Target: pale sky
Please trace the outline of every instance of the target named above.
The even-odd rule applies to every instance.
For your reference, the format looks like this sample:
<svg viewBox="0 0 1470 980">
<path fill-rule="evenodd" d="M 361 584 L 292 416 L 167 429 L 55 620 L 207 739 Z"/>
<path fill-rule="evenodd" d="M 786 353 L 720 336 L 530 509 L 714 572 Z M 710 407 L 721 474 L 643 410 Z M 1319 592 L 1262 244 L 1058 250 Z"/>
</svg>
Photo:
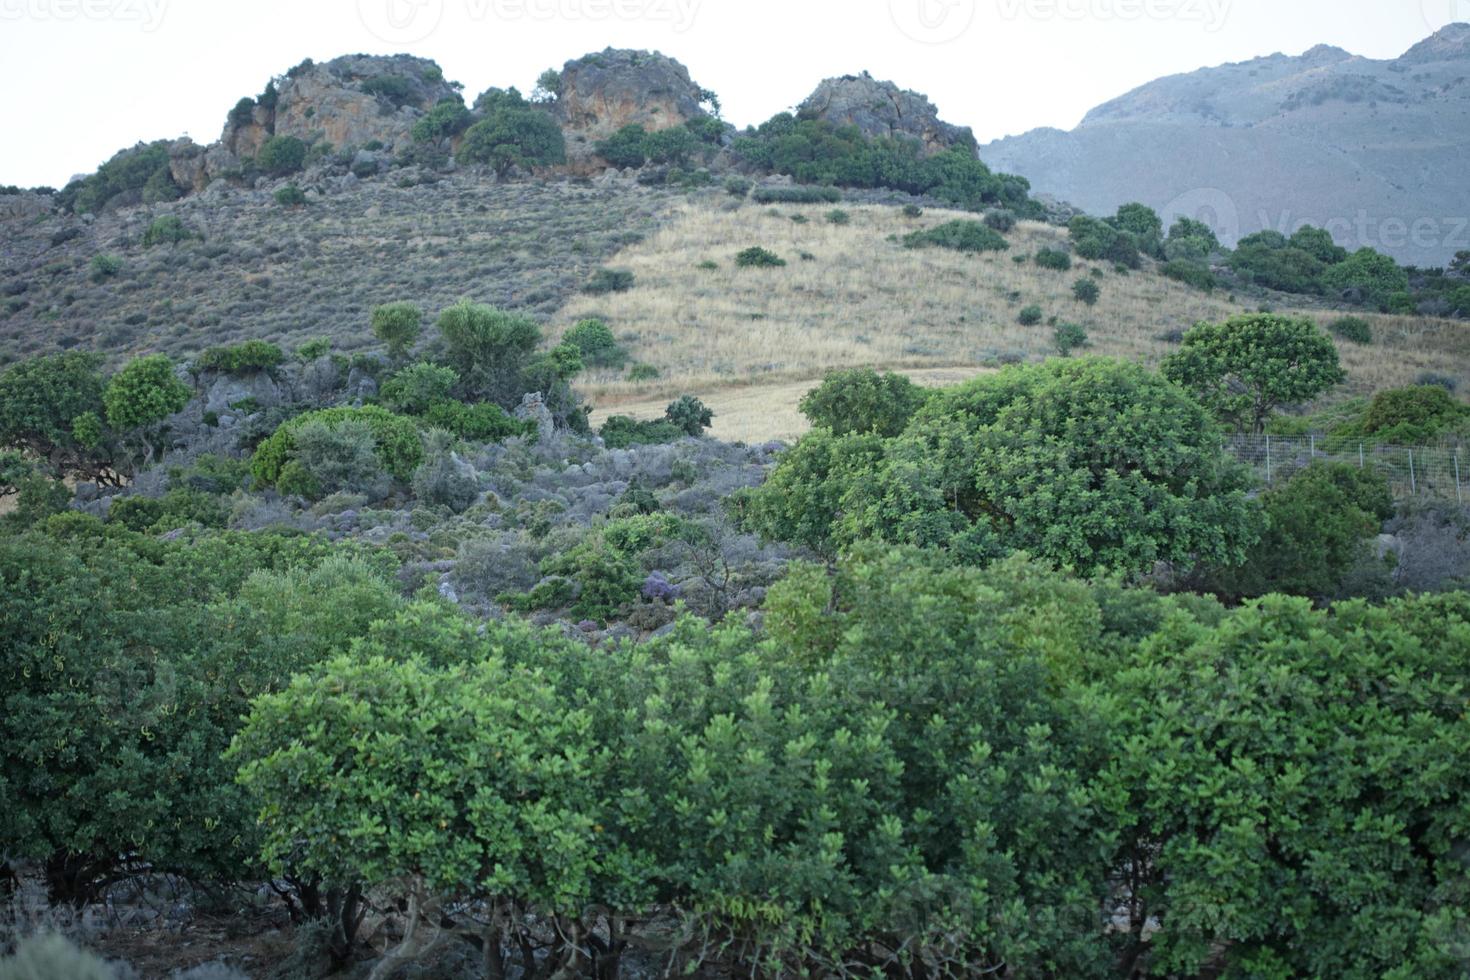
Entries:
<svg viewBox="0 0 1470 980">
<path fill-rule="evenodd" d="M 411 53 L 435 59 L 471 98 L 490 85 L 530 88 L 541 70 L 605 46 L 657 49 L 684 62 L 697 82 L 721 95 L 726 119 L 742 127 L 794 106 L 825 76 L 864 71 L 929 95 L 947 121 L 971 126 L 981 142 L 1040 126 L 1072 128 L 1091 107 L 1159 76 L 1277 52 L 1296 54 L 1322 42 L 1375 58 L 1393 57 L 1451 20 L 1470 20 L 1470 0 L 783 0 L 88 0 L 0 0 L 0 184 L 60 186 L 135 141 L 187 135 L 204 144 L 218 138 L 226 113 L 241 96 L 259 94 L 268 79 L 308 57 L 321 61 L 346 53 Z"/>
</svg>

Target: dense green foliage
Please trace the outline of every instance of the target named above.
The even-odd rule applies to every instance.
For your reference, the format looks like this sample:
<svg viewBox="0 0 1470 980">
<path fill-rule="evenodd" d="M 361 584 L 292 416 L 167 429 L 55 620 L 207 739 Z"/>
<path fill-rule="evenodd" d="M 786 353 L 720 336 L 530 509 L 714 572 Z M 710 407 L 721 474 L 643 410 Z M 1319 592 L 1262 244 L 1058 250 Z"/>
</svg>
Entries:
<svg viewBox="0 0 1470 980">
<path fill-rule="evenodd" d="M 190 366 L 192 372 L 216 372 L 234 375 L 246 375 L 274 369 L 285 361 L 285 354 L 277 344 L 259 340 L 251 340 L 235 344 L 208 348 L 195 357 Z"/>
<path fill-rule="evenodd" d="M 775 253 L 761 246 L 752 246 L 738 252 L 735 257 L 735 266 L 745 268 L 780 267 L 786 265 L 786 261 Z"/>
<path fill-rule="evenodd" d="M 167 141 L 158 141 L 120 151 L 99 167 L 96 173 L 68 184 L 56 198 L 63 208 L 79 213 L 97 213 L 110 204 L 161 203 L 177 199 L 181 194 L 170 173 Z"/>
<path fill-rule="evenodd" d="M 1349 465 L 1314 462 L 1280 485 L 1271 488 L 1261 497 L 1264 520 L 1262 535 L 1240 567 L 1221 570 L 1212 577 L 1212 587 L 1232 597 L 1259 596 L 1276 592 L 1326 599 L 1332 599 L 1353 570 L 1366 564 L 1369 558 L 1368 540 L 1379 531 L 1394 511 L 1386 480 L 1375 472 Z"/>
<path fill-rule="evenodd" d="M 1344 380 L 1335 345 L 1312 320 L 1269 314 L 1242 314 L 1217 324 L 1198 323 L 1185 334 L 1180 349 L 1165 359 L 1162 368 L 1166 376 L 1194 395 L 1224 422 L 1238 431 L 1262 433 L 1271 414 L 1281 407 L 1302 404 Z"/>
<path fill-rule="evenodd" d="M 800 183 L 862 188 L 888 188 L 914 194 L 927 194 L 953 206 L 977 211 L 988 205 L 1000 204 L 1024 214 L 1033 214 L 1037 208 L 1028 196 L 1029 184 L 1023 177 L 994 173 L 976 157 L 974 144 L 956 146 L 926 157 L 917 141 L 898 138 L 866 139 L 857 128 L 781 113 L 737 138 L 732 149 L 750 165 L 794 177 Z"/>
<path fill-rule="evenodd" d="M 142 243 L 145 248 L 163 244 L 173 245 L 196 237 L 178 216 L 171 215 L 162 215 L 153 220 L 143 235 Z"/>
<path fill-rule="evenodd" d="M 308 147 L 305 142 L 295 136 L 271 136 L 264 141 L 255 157 L 255 165 L 264 173 L 277 177 L 290 175 L 302 169 L 306 159 Z"/>
<path fill-rule="evenodd" d="M 712 422 L 713 412 L 696 397 L 685 395 L 668 405 L 663 416 L 657 420 L 643 421 L 620 415 L 611 416 L 598 431 L 607 448 L 623 448 L 640 445 L 653 445 L 670 442 L 685 437 L 699 437 Z"/>
<path fill-rule="evenodd" d="M 1012 368 L 932 395 L 898 437 L 891 439 L 814 430 L 783 457 L 765 485 L 749 494 L 744 503 L 747 523 L 769 538 L 793 541 L 828 553 L 869 537 L 944 549 L 963 561 L 982 563 L 1014 549 L 1082 569 L 1148 569 L 1154 562 L 1237 561 L 1254 535 L 1253 511 L 1244 496 L 1244 481 L 1223 451 L 1220 433 L 1200 407 L 1166 381 L 1137 366 L 1095 358 Z"/>
<path fill-rule="evenodd" d="M 483 110 L 481 119 L 465 130 L 456 157 L 462 163 L 487 165 L 500 177 L 506 176 L 512 168 L 527 169 L 566 162 L 565 143 L 560 127 L 550 115 L 526 102 L 513 88 L 503 93 L 493 90 L 482 95 L 476 102 L 476 110 Z"/>
<path fill-rule="evenodd" d="M 751 201 L 762 204 L 785 203 L 792 204 L 809 204 L 836 203 L 842 200 L 842 195 L 836 188 L 816 186 L 800 185 L 798 186 L 760 186 L 750 192 Z"/>
<path fill-rule="evenodd" d="M 80 440 L 74 429 L 74 422 L 82 416 L 100 417 L 104 410 L 103 397 L 105 382 L 100 371 L 102 359 L 99 355 L 77 352 L 66 352 L 22 361 L 0 370 L 0 446 L 24 451 L 44 461 L 55 476 L 73 470 L 84 470 L 95 440 Z"/>
<path fill-rule="evenodd" d="M 419 307 L 412 303 L 400 301 L 377 306 L 371 312 L 371 325 L 374 335 L 387 349 L 390 359 L 397 363 L 405 359 L 420 335 L 423 313 Z"/>
<path fill-rule="evenodd" d="M 575 347 L 580 353 L 585 364 L 598 367 L 619 367 L 627 361 L 627 354 L 618 343 L 612 332 L 602 320 L 590 318 L 578 322 L 563 335 L 563 342 Z"/>
<path fill-rule="evenodd" d="M 907 248 L 941 247 L 969 253 L 1004 250 L 1010 247 L 1002 235 L 982 222 L 966 219 L 956 219 L 928 229 L 911 232 L 903 236 L 902 242 Z"/>
<path fill-rule="evenodd" d="M 1342 316 L 1334 319 L 1328 325 L 1329 331 L 1335 336 L 1355 343 L 1367 345 L 1372 342 L 1373 336 L 1371 324 L 1361 317 L 1353 316 Z"/>
<path fill-rule="evenodd" d="M 314 423 L 333 430 L 345 423 L 360 423 L 366 427 L 372 438 L 372 450 L 381 469 L 397 479 L 407 480 L 422 460 L 422 443 L 418 428 L 413 420 L 377 406 L 369 405 L 360 407 L 338 407 L 301 414 L 283 423 L 257 447 L 250 463 L 251 474 L 260 486 L 270 486 L 289 476 L 298 448 L 295 435 L 303 427 Z"/>
<path fill-rule="evenodd" d="M 886 438 L 896 437 L 905 429 L 914 415 L 924 404 L 929 393 L 903 375 L 892 372 L 878 373 L 869 367 L 828 374 L 821 384 L 804 395 L 798 406 L 813 425 L 827 430 L 838 436 L 854 433 L 873 434 Z"/>
</svg>

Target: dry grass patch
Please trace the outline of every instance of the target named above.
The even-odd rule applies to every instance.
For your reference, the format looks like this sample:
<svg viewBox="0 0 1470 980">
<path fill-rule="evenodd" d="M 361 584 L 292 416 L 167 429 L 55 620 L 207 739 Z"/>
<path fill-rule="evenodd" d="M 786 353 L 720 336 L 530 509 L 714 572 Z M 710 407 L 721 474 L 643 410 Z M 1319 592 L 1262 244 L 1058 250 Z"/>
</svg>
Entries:
<svg viewBox="0 0 1470 980">
<path fill-rule="evenodd" d="M 659 368 L 659 379 L 635 384 L 616 371 L 591 372 L 581 386 L 599 407 L 639 402 L 687 392 L 709 400 L 723 387 L 784 384 L 847 367 L 901 368 L 975 366 L 1051 355 L 1053 319 L 1080 323 L 1091 339 L 1083 351 L 1155 362 L 1175 346 L 1171 338 L 1199 320 L 1216 320 L 1254 307 L 1166 279 L 1150 269 L 1119 275 L 1109 265 L 1076 259 L 1067 273 L 1040 268 L 1030 258 L 1041 246 L 1066 247 L 1066 230 L 1025 221 L 1007 235 L 1011 250 L 974 256 L 937 248 L 905 249 L 898 239 L 910 231 L 973 215 L 935 210 L 910 220 L 892 206 L 845 206 L 852 220 L 839 226 L 824 219 L 828 206 L 730 207 L 705 199 L 685 203 L 661 229 L 610 259 L 610 264 L 635 272 L 635 288 L 616 295 L 574 297 L 557 318 L 566 325 L 589 315 L 603 318 L 636 359 Z M 1470 330 L 1452 320 L 1367 316 L 1376 331 L 1373 346 L 1339 343 L 1354 393 L 1410 383 L 1424 370 L 1462 374 L 1470 360 Z M 788 263 L 781 268 L 737 268 L 734 255 L 753 244 L 769 248 Z M 1072 298 L 1072 283 L 1098 269 L 1101 298 L 1092 308 Z M 1018 312 L 1030 303 L 1041 306 L 1044 320 L 1031 328 L 1017 323 Z M 1301 310 L 1324 324 L 1340 311 Z"/>
</svg>

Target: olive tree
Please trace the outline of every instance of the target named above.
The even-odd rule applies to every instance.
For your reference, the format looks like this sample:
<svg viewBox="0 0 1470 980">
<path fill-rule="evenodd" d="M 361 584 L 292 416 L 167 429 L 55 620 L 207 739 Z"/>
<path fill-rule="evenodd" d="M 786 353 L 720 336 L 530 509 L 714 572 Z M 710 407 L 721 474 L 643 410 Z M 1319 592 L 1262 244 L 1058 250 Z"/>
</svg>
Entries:
<svg viewBox="0 0 1470 980">
<path fill-rule="evenodd" d="M 143 462 L 152 462 L 161 452 L 161 423 L 185 407 L 191 396 L 191 389 L 178 376 L 170 359 L 164 354 L 136 358 L 110 379 L 103 396 L 107 424 L 125 444 L 140 448 Z"/>
<path fill-rule="evenodd" d="M 1180 349 L 1165 359 L 1161 367 L 1165 376 L 1195 396 L 1222 421 L 1236 430 L 1261 434 L 1270 415 L 1280 408 L 1306 402 L 1345 380 L 1334 342 L 1311 319 L 1264 313 L 1233 316 L 1222 323 L 1198 323 L 1185 334 Z"/>
<path fill-rule="evenodd" d="M 401 363 L 420 335 L 423 312 L 415 305 L 408 302 L 394 302 L 374 307 L 371 316 L 371 327 L 376 338 L 386 346 L 391 360 L 395 363 Z"/>
</svg>

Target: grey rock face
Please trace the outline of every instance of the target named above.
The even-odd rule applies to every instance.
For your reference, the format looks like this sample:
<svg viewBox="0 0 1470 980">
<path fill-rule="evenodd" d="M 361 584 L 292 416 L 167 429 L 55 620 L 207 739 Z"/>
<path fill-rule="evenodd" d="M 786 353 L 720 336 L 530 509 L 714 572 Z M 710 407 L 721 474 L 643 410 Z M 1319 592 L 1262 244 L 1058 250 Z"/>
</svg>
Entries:
<svg viewBox="0 0 1470 980">
<path fill-rule="evenodd" d="M 900 89 L 895 83 L 876 79 L 864 71 L 861 75 L 850 75 L 825 79 L 798 107 L 798 116 L 824 120 L 837 125 L 853 125 L 869 138 L 890 137 L 917 140 L 926 155 L 942 152 L 955 146 L 972 149 L 977 145 L 970 128 L 947 123 L 939 119 L 937 108 L 921 93 Z"/>
<path fill-rule="evenodd" d="M 674 59 L 656 52 L 611 48 L 566 62 L 561 71 L 561 89 L 552 111 L 566 134 L 568 155 L 574 160 L 592 156 L 592 144 L 626 125 L 637 124 L 648 130 L 666 129 L 709 114 L 701 106 L 702 90 L 691 78 L 687 68 Z"/>
<path fill-rule="evenodd" d="M 544 403 L 541 393 L 537 392 L 532 392 L 524 395 L 520 404 L 514 411 L 514 417 L 521 421 L 532 420 L 536 423 L 539 438 L 544 441 L 553 435 L 555 427 L 554 420 L 551 412 Z"/>
</svg>

